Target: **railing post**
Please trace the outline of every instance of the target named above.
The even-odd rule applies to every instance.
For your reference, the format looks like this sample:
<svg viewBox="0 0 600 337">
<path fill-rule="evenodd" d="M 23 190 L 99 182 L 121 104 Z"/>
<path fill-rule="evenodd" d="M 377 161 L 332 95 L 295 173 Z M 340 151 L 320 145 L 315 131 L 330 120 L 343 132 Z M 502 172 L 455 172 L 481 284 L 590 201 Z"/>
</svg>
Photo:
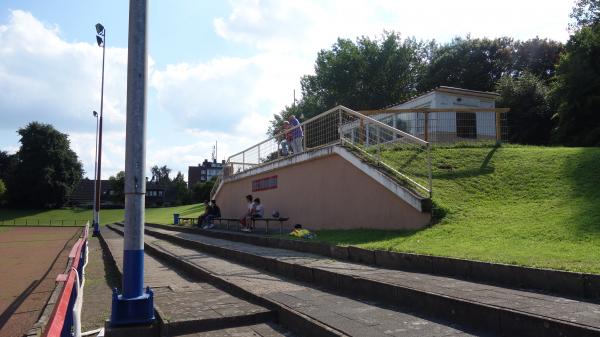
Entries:
<svg viewBox="0 0 600 337">
<path fill-rule="evenodd" d="M 242 171 L 245 171 L 245 152 L 243 152 L 242 155 Z"/>
<path fill-rule="evenodd" d="M 425 141 L 429 141 L 429 112 L 424 112 L 424 139 Z"/>
<path fill-rule="evenodd" d="M 343 140 L 342 133 L 342 111 L 340 108 L 338 111 L 339 118 L 338 131 L 338 135 L 340 140 Z"/>
<path fill-rule="evenodd" d="M 306 145 L 307 141 L 306 142 L 307 136 L 306 128 L 303 129 L 302 126 L 299 125 L 298 127 L 303 133 L 302 142 L 303 140 L 303 151 L 301 152 L 305 152 L 307 149 Z"/>
<path fill-rule="evenodd" d="M 496 136 L 496 141 L 498 145 L 501 141 L 501 133 L 500 116 L 500 112 L 495 112 L 495 118 Z"/>
<path fill-rule="evenodd" d="M 261 160 L 260 157 L 260 146 L 259 144 L 257 148 L 258 156 L 258 164 L 260 165 Z"/>
<path fill-rule="evenodd" d="M 432 168 L 431 151 L 431 147 L 429 142 L 426 146 L 427 155 L 428 167 L 428 181 L 429 197 L 431 200 L 432 196 Z"/>
<path fill-rule="evenodd" d="M 365 143 L 365 147 L 368 148 L 370 143 L 369 136 L 370 138 L 370 130 L 368 120 L 365 124 L 365 133 L 366 137 Z"/>
</svg>

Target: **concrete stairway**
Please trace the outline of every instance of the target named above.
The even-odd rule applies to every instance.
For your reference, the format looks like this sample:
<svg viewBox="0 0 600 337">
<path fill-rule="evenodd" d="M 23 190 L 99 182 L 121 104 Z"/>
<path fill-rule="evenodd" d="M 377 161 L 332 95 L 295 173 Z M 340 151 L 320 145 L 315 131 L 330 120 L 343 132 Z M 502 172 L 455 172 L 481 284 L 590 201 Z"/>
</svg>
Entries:
<svg viewBox="0 0 600 337">
<path fill-rule="evenodd" d="M 232 256 L 219 256 L 172 242 L 156 236 L 154 231 L 147 230 L 146 235 L 146 252 L 169 262 L 171 266 L 204 279 L 236 296 L 248 298 L 277 312 L 279 324 L 299 336 L 478 336 L 486 336 L 490 334 L 469 331 L 460 325 L 442 320 L 427 318 L 379 301 L 371 301 L 354 296 L 349 296 L 329 291 L 313 284 L 251 267 Z M 122 226 L 108 226 L 122 234 Z"/>
<path fill-rule="evenodd" d="M 241 333 L 264 336 L 279 336 L 290 335 L 275 324 L 276 317 L 273 311 L 261 306 L 231 295 L 205 282 L 193 279 L 177 271 L 154 258 L 146 255 L 144 259 L 145 269 L 145 282 L 154 292 L 155 311 L 161 324 L 153 333 L 162 336 L 174 336 L 194 334 L 198 333 L 198 336 L 215 336 L 215 330 L 219 332 L 218 336 L 234 336 Z M 113 231 L 102 229 L 102 235 L 103 245 L 115 262 L 120 273 L 122 271 L 123 249 L 123 238 Z"/>
<path fill-rule="evenodd" d="M 153 240 L 149 246 L 159 249 L 168 242 L 172 245 L 205 253 L 244 265 L 265 270 L 286 281 L 291 280 L 304 281 L 348 297 L 365 299 L 396 307 L 400 310 L 409 311 L 423 318 L 458 324 L 464 329 L 486 334 L 513 336 L 600 336 L 600 305 L 561 297 L 488 285 L 445 277 L 378 268 L 350 262 L 333 260 L 323 256 L 218 239 L 195 234 L 147 227 L 146 232 Z M 175 250 L 171 254 L 182 260 Z"/>
</svg>

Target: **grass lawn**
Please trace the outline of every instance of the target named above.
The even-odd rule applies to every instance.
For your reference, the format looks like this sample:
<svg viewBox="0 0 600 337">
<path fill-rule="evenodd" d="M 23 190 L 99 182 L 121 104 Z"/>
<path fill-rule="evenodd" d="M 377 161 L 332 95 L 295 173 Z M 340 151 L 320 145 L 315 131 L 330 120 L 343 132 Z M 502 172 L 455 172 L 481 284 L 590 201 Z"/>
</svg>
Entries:
<svg viewBox="0 0 600 337">
<path fill-rule="evenodd" d="M 65 220 L 63 224 L 73 224 L 75 220 L 81 221 L 83 225 L 83 220 L 91 220 L 92 216 L 92 209 L 67 209 L 43 210 L 0 209 L 0 225 L 3 219 L 5 224 L 12 224 L 13 220 L 18 224 L 25 224 L 27 219 L 27 224 L 37 224 L 38 219 L 41 224 L 49 224 L 51 219 L 53 224 L 60 225 L 60 220 Z M 185 217 L 194 217 L 200 215 L 204 207 L 202 204 L 194 204 L 174 207 L 154 208 L 147 208 L 145 214 L 147 222 L 166 224 L 172 224 L 173 220 L 173 214 L 178 213 Z M 100 221 L 102 225 L 124 220 L 124 209 L 107 209 L 100 211 Z"/>
<path fill-rule="evenodd" d="M 432 150 L 433 174 L 433 201 L 446 213 L 431 227 L 417 231 L 353 230 L 345 231 L 318 231 L 319 240 L 342 245 L 355 245 L 365 248 L 391 250 L 435 255 L 584 272 L 600 273 L 600 148 L 574 148 L 505 145 L 501 147 L 437 147 Z M 385 158 L 401 166 L 406 161 L 401 151 L 390 151 L 383 154 Z M 411 165 L 416 167 L 420 158 L 411 158 Z"/>
</svg>

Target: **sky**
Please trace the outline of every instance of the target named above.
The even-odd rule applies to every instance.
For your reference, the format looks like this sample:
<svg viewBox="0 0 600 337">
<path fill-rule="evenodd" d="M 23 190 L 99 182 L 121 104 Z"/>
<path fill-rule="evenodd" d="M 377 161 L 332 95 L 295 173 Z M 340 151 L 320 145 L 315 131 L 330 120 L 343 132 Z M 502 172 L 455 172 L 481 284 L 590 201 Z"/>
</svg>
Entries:
<svg viewBox="0 0 600 337">
<path fill-rule="evenodd" d="M 293 91 L 299 99 L 301 76 L 314 73 L 314 62 L 319 50 L 330 48 L 338 37 L 354 39 L 360 36 L 379 37 L 385 31 L 397 31 L 403 36 L 447 42 L 456 36 L 489 37 L 510 36 L 517 39 L 548 38 L 564 42 L 569 38 L 567 28 L 573 0 L 458 0 L 452 1 L 354 0 L 241 0 L 219 1 L 187 0 L 149 0 L 148 51 L 147 169 L 154 165 L 165 165 L 187 176 L 187 168 L 211 158 L 213 144 L 218 141 L 218 161 L 265 139 L 271 117 L 293 102 Z M 69 135 L 71 146 L 84 165 L 85 177 L 93 177 L 96 120 L 91 112 L 100 110 L 102 49 L 96 45 L 94 24 L 101 22 L 106 28 L 106 50 L 102 176 L 103 180 L 124 169 L 125 143 L 128 1 L 122 0 L 0 0 L 0 150 L 15 153 L 20 145 L 17 130 L 34 121 L 52 124 L 60 131 Z"/>
</svg>

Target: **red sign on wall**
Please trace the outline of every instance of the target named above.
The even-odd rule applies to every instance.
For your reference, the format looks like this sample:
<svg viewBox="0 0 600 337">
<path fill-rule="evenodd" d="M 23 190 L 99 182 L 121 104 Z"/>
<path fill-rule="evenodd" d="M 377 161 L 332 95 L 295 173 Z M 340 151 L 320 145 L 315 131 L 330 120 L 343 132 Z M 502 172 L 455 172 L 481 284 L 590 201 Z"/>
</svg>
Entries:
<svg viewBox="0 0 600 337">
<path fill-rule="evenodd" d="M 262 191 L 272 189 L 276 189 L 278 186 L 278 176 L 276 175 L 272 176 L 255 180 L 252 181 L 252 192 Z"/>
</svg>

